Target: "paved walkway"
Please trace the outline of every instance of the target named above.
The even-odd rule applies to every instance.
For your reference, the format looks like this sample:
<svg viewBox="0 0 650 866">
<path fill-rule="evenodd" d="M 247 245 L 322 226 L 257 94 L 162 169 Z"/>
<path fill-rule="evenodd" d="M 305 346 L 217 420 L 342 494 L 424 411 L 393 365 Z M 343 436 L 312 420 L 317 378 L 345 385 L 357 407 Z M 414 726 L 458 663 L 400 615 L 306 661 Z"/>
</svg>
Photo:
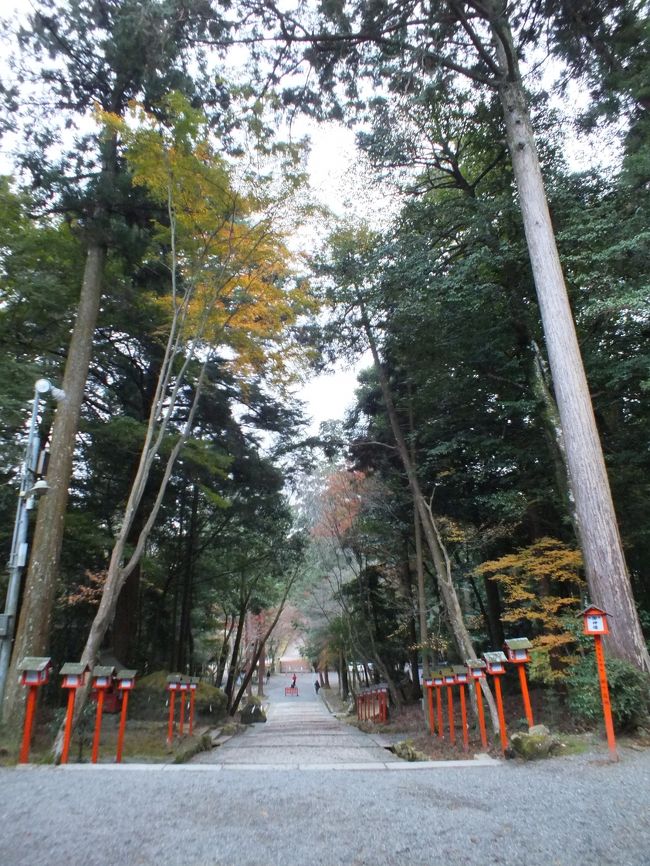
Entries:
<svg viewBox="0 0 650 866">
<path fill-rule="evenodd" d="M 250 766 L 280 769 L 298 769 L 307 765 L 311 767 L 336 765 L 341 768 L 352 768 L 358 765 L 381 765 L 381 769 L 388 763 L 402 763 L 394 755 L 382 747 L 371 737 L 339 721 L 331 715 L 321 700 L 317 699 L 313 689 L 299 689 L 299 696 L 284 696 L 284 679 L 268 689 L 271 702 L 267 712 L 267 722 L 253 725 L 241 735 L 233 738 L 212 752 L 197 755 L 191 763 L 226 765 L 232 768 Z"/>
<path fill-rule="evenodd" d="M 363 732 L 340 721 L 331 714 L 313 687 L 313 678 L 303 677 L 298 682 L 299 696 L 285 696 L 284 689 L 290 680 L 276 675 L 265 689 L 269 703 L 267 711 L 267 722 L 253 725 L 241 735 L 234 737 L 219 748 L 197 755 L 187 766 L 204 765 L 232 769 L 314 770 L 326 769 L 345 770 L 384 770 L 421 769 L 452 765 L 476 767 L 496 764 L 496 760 L 473 761 L 407 763 L 398 758 L 386 749 L 380 738 Z"/>
</svg>

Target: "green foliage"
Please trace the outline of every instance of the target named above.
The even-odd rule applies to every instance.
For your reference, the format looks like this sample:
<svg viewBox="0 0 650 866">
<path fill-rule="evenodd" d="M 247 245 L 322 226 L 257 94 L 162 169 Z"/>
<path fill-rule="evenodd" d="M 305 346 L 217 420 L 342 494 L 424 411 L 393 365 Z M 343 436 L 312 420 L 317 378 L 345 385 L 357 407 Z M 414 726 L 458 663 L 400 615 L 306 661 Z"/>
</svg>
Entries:
<svg viewBox="0 0 650 866">
<path fill-rule="evenodd" d="M 607 658 L 606 663 L 607 675 L 612 712 L 615 728 L 620 731 L 630 730 L 647 721 L 650 710 L 650 677 L 627 662 L 614 658 Z M 567 682 L 568 698 L 568 706 L 578 719 L 590 725 L 598 724 L 602 719 L 602 703 L 594 653 L 590 653 L 573 666 Z"/>
<path fill-rule="evenodd" d="M 155 721 L 165 720 L 166 716 L 166 704 L 169 699 L 166 680 L 169 671 L 161 670 L 137 679 L 136 688 L 130 693 L 129 704 L 129 716 L 134 718 Z M 203 719 L 210 721 L 215 721 L 225 716 L 226 706 L 226 697 L 222 690 L 201 681 L 195 693 L 195 713 Z"/>
</svg>

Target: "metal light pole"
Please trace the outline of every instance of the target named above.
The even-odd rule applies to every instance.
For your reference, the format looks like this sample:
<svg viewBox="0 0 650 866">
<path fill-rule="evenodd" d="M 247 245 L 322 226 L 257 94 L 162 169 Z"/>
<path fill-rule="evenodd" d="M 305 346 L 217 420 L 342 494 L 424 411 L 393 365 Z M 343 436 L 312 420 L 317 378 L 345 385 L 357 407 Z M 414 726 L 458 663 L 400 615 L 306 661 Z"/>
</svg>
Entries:
<svg viewBox="0 0 650 866">
<path fill-rule="evenodd" d="M 46 379 L 39 379 L 35 384 L 35 391 L 26 447 L 20 475 L 20 487 L 9 562 L 9 581 L 4 615 L 0 615 L 0 708 L 3 701 L 12 648 L 22 573 L 27 562 L 27 537 L 29 517 L 28 512 L 33 508 L 37 495 L 47 492 L 47 483 L 43 480 L 35 482 L 40 450 L 40 442 L 38 434 L 38 417 L 41 399 L 49 392 L 57 401 L 62 399 L 65 395 L 63 391 L 55 387 Z"/>
</svg>

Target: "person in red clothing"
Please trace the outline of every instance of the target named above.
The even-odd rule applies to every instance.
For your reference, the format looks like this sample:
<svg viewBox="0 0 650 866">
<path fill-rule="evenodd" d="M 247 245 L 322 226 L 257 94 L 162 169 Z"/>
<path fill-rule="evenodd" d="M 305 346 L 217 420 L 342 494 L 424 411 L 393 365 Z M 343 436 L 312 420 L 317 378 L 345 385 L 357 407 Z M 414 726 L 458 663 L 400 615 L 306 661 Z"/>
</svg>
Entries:
<svg viewBox="0 0 650 866">
<path fill-rule="evenodd" d="M 297 677 L 295 673 L 292 676 L 291 688 L 294 689 L 296 688 Z"/>
</svg>

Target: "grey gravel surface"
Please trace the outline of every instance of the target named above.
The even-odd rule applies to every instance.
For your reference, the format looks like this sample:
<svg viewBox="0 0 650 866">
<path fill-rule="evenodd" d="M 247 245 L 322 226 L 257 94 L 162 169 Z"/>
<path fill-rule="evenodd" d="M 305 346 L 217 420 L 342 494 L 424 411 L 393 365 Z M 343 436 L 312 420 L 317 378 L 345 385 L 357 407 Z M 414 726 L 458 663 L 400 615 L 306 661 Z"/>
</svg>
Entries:
<svg viewBox="0 0 650 866">
<path fill-rule="evenodd" d="M 0 770 L 0 866 L 277 866 L 558 866 L 650 866 L 650 751 L 622 750 L 619 764 L 608 763 L 605 753 L 555 759 L 535 764 L 470 762 L 460 767 L 397 762 L 371 739 L 336 722 L 309 693 L 289 706 L 273 687 L 270 721 L 206 755 L 201 762 L 184 765 L 32 767 Z M 327 754 L 328 764 L 311 759 Z"/>
<path fill-rule="evenodd" d="M 5 866 L 107 866 L 112 863 L 133 866 L 340 866 L 428 866 L 435 863 L 468 866 L 646 866 L 650 863 L 650 752 L 625 754 L 620 764 L 608 764 L 602 756 L 557 759 L 537 764 L 501 764 L 489 769 L 455 769 L 392 773 L 384 771 L 332 772 L 257 769 L 251 773 L 226 767 L 211 772 L 204 766 L 185 766 L 176 771 L 42 768 L 0 771 L 0 862 Z"/>
</svg>

